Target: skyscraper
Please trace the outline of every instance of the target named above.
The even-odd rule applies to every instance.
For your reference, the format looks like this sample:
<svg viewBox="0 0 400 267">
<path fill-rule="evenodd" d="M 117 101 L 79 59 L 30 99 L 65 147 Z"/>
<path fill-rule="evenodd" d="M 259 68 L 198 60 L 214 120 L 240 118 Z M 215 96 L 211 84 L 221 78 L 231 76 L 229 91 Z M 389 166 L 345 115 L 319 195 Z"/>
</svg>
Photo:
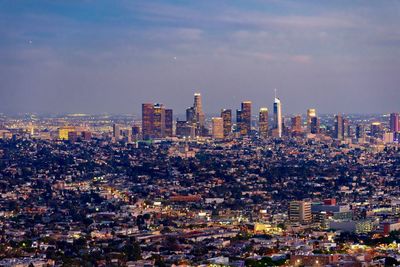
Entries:
<svg viewBox="0 0 400 267">
<path fill-rule="evenodd" d="M 215 139 L 223 139 L 224 137 L 224 131 L 223 122 L 223 118 L 219 117 L 213 117 L 212 120 L 212 137 Z"/>
<path fill-rule="evenodd" d="M 343 135 L 344 130 L 343 127 L 343 119 L 342 115 L 339 114 L 335 116 L 335 127 L 334 138 L 341 140 L 342 140 L 344 136 Z"/>
<path fill-rule="evenodd" d="M 311 117 L 310 132 L 310 133 L 315 134 L 319 134 L 320 132 L 320 121 L 318 117 L 314 116 L 315 117 Z"/>
<path fill-rule="evenodd" d="M 281 138 L 282 136 L 282 115 L 281 106 L 281 102 L 279 98 L 275 97 L 273 109 L 274 113 L 274 121 L 273 130 L 274 128 L 277 134 L 277 137 Z"/>
<path fill-rule="evenodd" d="M 120 131 L 120 126 L 117 124 L 113 124 L 113 137 L 114 137 L 116 141 L 120 140 L 121 130 Z"/>
<path fill-rule="evenodd" d="M 173 135 L 173 110 L 171 109 L 165 109 L 165 136 L 168 137 L 172 137 Z"/>
<path fill-rule="evenodd" d="M 196 122 L 196 114 L 195 109 L 194 107 L 190 107 L 186 109 L 186 121 L 189 123 L 195 124 Z"/>
<path fill-rule="evenodd" d="M 379 122 L 373 122 L 372 121 L 370 130 L 371 136 L 378 138 L 381 138 L 383 134 L 383 125 Z"/>
<path fill-rule="evenodd" d="M 153 104 L 151 103 L 145 103 L 143 104 L 142 105 L 142 135 L 145 140 L 149 139 L 152 137 L 153 127 L 152 129 L 153 121 Z"/>
<path fill-rule="evenodd" d="M 246 135 L 250 134 L 251 128 L 251 108 L 252 102 L 250 101 L 243 101 L 241 104 L 242 115 L 243 131 L 244 135 Z"/>
<path fill-rule="evenodd" d="M 390 131 L 393 132 L 400 132 L 400 128 L 399 113 L 391 113 L 390 116 Z"/>
<path fill-rule="evenodd" d="M 203 112 L 202 105 L 202 101 L 201 94 L 199 93 L 195 93 L 194 96 L 194 103 L 193 107 L 195 112 L 195 116 L 197 125 L 198 135 L 203 135 L 204 128 L 205 122 L 205 116 Z"/>
<path fill-rule="evenodd" d="M 301 128 L 302 124 L 301 117 L 300 115 L 297 115 L 291 119 L 291 126 L 292 131 L 294 134 L 298 134 L 302 132 L 302 126 Z"/>
<path fill-rule="evenodd" d="M 365 138 L 365 128 L 363 124 L 358 124 L 356 128 L 356 138 L 359 139 Z"/>
<path fill-rule="evenodd" d="M 242 110 L 238 109 L 236 111 L 236 131 L 240 133 L 240 135 L 244 134 L 241 132 L 244 130 L 241 130 L 245 127 L 243 125 L 242 114 Z"/>
<path fill-rule="evenodd" d="M 222 110 L 221 111 L 221 116 L 223 120 L 224 136 L 225 138 L 229 136 L 231 134 L 232 130 L 232 110 L 230 109 L 224 109 Z"/>
<path fill-rule="evenodd" d="M 154 138 L 161 138 L 165 137 L 165 109 L 164 105 L 160 104 L 155 104 L 153 107 L 153 133 Z"/>
<path fill-rule="evenodd" d="M 264 107 L 262 108 L 260 108 L 259 117 L 259 133 L 260 137 L 264 139 L 268 137 L 268 108 Z"/>
<path fill-rule="evenodd" d="M 311 124 L 312 118 L 317 116 L 316 113 L 316 109 L 312 108 L 307 110 L 307 128 L 308 132 L 311 132 Z"/>
<path fill-rule="evenodd" d="M 166 110 L 163 104 L 154 104 L 146 103 L 142 105 L 142 139 L 147 140 L 153 138 L 163 138 L 167 136 L 172 136 L 172 110 Z"/>
</svg>

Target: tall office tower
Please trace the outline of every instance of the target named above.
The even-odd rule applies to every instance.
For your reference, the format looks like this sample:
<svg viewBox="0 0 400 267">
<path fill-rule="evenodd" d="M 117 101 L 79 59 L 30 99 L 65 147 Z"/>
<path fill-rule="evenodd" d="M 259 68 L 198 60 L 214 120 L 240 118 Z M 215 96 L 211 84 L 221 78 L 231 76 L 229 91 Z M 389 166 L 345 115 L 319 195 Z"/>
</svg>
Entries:
<svg viewBox="0 0 400 267">
<path fill-rule="evenodd" d="M 194 107 L 190 107 L 186 109 L 186 121 L 189 123 L 194 123 L 192 124 L 196 123 L 196 115 Z"/>
<path fill-rule="evenodd" d="M 142 138 L 146 140 L 151 138 L 152 137 L 153 129 L 153 104 L 151 103 L 145 103 L 143 104 L 142 105 Z"/>
<path fill-rule="evenodd" d="M 310 129 L 310 133 L 315 134 L 319 134 L 320 132 L 320 122 L 319 118 L 315 116 L 311 118 Z"/>
<path fill-rule="evenodd" d="M 371 124 L 371 128 L 370 130 L 371 136 L 379 138 L 381 138 L 383 134 L 383 127 L 381 123 L 379 122 L 374 122 Z"/>
<path fill-rule="evenodd" d="M 195 111 L 195 113 L 198 131 L 201 136 L 204 129 L 205 121 L 205 116 L 203 112 L 202 105 L 201 93 L 195 93 L 194 96 L 194 103 L 193 107 Z"/>
<path fill-rule="evenodd" d="M 172 137 L 173 135 L 173 110 L 171 109 L 165 109 L 165 136 L 168 137 Z"/>
<path fill-rule="evenodd" d="M 356 138 L 358 139 L 365 138 L 365 128 L 363 124 L 358 124 L 356 127 Z"/>
<path fill-rule="evenodd" d="M 139 137 L 140 131 L 140 126 L 138 125 L 133 125 L 132 128 L 132 136 L 136 141 Z"/>
<path fill-rule="evenodd" d="M 289 204 L 289 220 L 292 222 L 303 223 L 307 223 L 311 222 L 312 218 L 311 209 L 311 202 L 307 201 L 291 201 Z"/>
<path fill-rule="evenodd" d="M 231 134 L 232 130 L 232 110 L 230 109 L 224 109 L 222 110 L 221 111 L 221 116 L 223 120 L 224 136 L 225 137 L 227 137 Z"/>
<path fill-rule="evenodd" d="M 313 109 L 308 109 L 307 112 L 307 128 L 308 132 L 311 132 L 311 124 L 312 118 L 316 117 L 317 116 L 316 113 L 316 109 L 311 108 Z"/>
<path fill-rule="evenodd" d="M 343 135 L 343 130 L 344 132 L 343 125 L 343 119 L 342 115 L 339 114 L 335 116 L 335 127 L 334 138 L 342 140 L 344 136 Z"/>
<path fill-rule="evenodd" d="M 161 138 L 165 137 L 165 109 L 164 105 L 160 104 L 155 104 L 153 107 L 153 134 L 154 138 Z"/>
<path fill-rule="evenodd" d="M 282 115 L 281 106 L 281 102 L 279 98 L 275 97 L 274 103 L 273 108 L 274 106 L 274 121 L 273 130 L 274 128 L 277 132 L 277 137 L 281 138 L 282 136 Z"/>
<path fill-rule="evenodd" d="M 343 128 L 342 126 L 343 131 L 342 135 L 344 139 L 345 138 L 351 137 L 351 126 L 349 120 L 347 118 L 343 118 L 342 123 L 343 121 Z"/>
<path fill-rule="evenodd" d="M 399 113 L 391 113 L 390 116 L 390 131 L 393 132 L 400 132 L 400 128 Z"/>
<path fill-rule="evenodd" d="M 250 134 L 251 130 L 251 108 L 252 102 L 250 101 L 243 101 L 241 104 L 242 116 L 242 120 L 243 130 L 244 135 L 246 135 Z"/>
<path fill-rule="evenodd" d="M 116 141 L 120 140 L 121 134 L 120 126 L 116 124 L 113 124 L 113 137 L 114 137 Z"/>
<path fill-rule="evenodd" d="M 264 107 L 262 108 L 260 108 L 259 115 L 259 132 L 260 138 L 266 139 L 268 136 L 268 108 Z"/>
<path fill-rule="evenodd" d="M 302 125 L 301 116 L 299 115 L 297 115 L 291 119 L 291 128 L 292 132 L 296 134 L 301 133 L 302 129 L 301 127 Z"/>
<path fill-rule="evenodd" d="M 242 110 L 237 109 L 236 112 L 236 131 L 240 133 L 241 136 L 244 131 L 243 128 L 244 128 L 243 124 L 242 115 Z"/>
<path fill-rule="evenodd" d="M 212 120 L 212 137 L 215 139 L 222 139 L 224 138 L 224 134 L 223 119 L 222 117 L 213 117 Z"/>
</svg>

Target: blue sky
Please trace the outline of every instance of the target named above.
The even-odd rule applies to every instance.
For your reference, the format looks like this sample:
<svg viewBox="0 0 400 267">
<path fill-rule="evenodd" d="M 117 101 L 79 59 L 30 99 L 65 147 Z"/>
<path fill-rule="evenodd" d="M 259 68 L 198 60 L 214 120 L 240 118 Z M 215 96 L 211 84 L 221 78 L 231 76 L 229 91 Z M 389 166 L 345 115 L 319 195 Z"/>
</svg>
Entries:
<svg viewBox="0 0 400 267">
<path fill-rule="evenodd" d="M 192 94 L 197 91 L 202 92 L 205 111 L 214 114 L 222 108 L 239 108 L 241 100 L 253 100 L 255 110 L 262 106 L 271 107 L 275 87 L 282 100 L 284 113 L 304 113 L 307 108 L 314 107 L 321 113 L 369 113 L 399 111 L 400 88 L 400 1 L 292 1 L 288 0 L 174 1 L 25 1 L 0 1 L 0 103 L 0 112 L 10 113 L 21 112 L 57 113 L 68 112 L 100 113 L 104 112 L 140 114 L 140 104 L 144 102 L 161 102 L 181 114 L 192 102 Z"/>
</svg>

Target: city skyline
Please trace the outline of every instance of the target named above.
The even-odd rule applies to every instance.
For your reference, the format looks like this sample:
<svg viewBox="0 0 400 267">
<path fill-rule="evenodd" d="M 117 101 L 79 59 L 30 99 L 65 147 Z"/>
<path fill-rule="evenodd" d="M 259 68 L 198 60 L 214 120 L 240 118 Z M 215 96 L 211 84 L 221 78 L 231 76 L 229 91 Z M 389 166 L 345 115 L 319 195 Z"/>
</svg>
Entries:
<svg viewBox="0 0 400 267">
<path fill-rule="evenodd" d="M 277 88 L 283 103 L 284 113 L 299 113 L 313 106 L 321 113 L 389 113 L 397 110 L 400 97 L 398 70 L 400 66 L 398 30 L 400 5 L 397 1 L 388 1 L 383 4 L 373 1 L 336 1 L 322 5 L 314 1 L 257 1 L 182 3 L 174 1 L 98 3 L 85 2 L 73 3 L 64 1 L 52 2 L 43 1 L 29 3 L 14 1 L 3 3 L 0 10 L 2 26 L 0 30 L 4 40 L 0 44 L 0 113 L 119 113 L 140 114 L 140 104 L 155 100 L 184 112 L 194 92 L 201 90 L 206 114 L 218 114 L 221 107 L 235 110 L 240 102 L 247 99 L 252 101 L 255 111 L 269 103 L 274 94 L 273 88 Z"/>
</svg>

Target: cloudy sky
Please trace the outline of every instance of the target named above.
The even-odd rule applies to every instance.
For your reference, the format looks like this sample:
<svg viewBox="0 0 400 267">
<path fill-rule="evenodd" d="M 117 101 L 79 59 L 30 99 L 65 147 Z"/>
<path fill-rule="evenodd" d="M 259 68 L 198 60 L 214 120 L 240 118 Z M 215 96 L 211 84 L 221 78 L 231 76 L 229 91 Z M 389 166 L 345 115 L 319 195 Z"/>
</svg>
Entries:
<svg viewBox="0 0 400 267">
<path fill-rule="evenodd" d="M 255 110 L 262 106 L 271 108 L 275 87 L 282 101 L 284 113 L 304 113 L 306 108 L 315 107 L 321 113 L 368 113 L 400 111 L 400 1 L 339 0 L 335 1 L 264 0 L 140 1 L 108 1 L 0 0 L 0 112 L 10 113 L 23 112 L 55 113 L 72 112 L 95 113 L 139 113 L 142 102 L 160 102 L 180 113 L 193 102 L 193 93 L 199 91 L 203 96 L 204 108 L 207 113 L 216 113 L 222 108 L 239 108 L 241 100 L 253 100 Z"/>
</svg>

